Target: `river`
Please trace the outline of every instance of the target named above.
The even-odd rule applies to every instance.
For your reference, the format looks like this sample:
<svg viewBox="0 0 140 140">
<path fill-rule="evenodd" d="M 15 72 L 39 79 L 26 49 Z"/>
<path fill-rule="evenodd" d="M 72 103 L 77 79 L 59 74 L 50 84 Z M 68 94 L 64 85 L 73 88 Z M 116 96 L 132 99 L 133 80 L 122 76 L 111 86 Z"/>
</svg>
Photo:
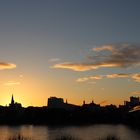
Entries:
<svg viewBox="0 0 140 140">
<path fill-rule="evenodd" d="M 107 136 L 108 135 L 114 135 L 120 138 L 120 140 L 140 140 L 140 130 L 128 127 L 129 126 L 121 125 L 108 125 L 104 124 L 106 125 L 97 125 L 79 126 L 67 126 L 59 127 L 41 126 L 28 125 L 14 126 L 0 126 L 0 140 L 7 140 L 12 137 L 20 134 L 22 136 L 27 138 L 31 138 L 33 140 L 54 140 L 59 137 L 63 135 L 68 135 L 81 140 L 99 140 L 99 138 L 103 138 Z"/>
</svg>

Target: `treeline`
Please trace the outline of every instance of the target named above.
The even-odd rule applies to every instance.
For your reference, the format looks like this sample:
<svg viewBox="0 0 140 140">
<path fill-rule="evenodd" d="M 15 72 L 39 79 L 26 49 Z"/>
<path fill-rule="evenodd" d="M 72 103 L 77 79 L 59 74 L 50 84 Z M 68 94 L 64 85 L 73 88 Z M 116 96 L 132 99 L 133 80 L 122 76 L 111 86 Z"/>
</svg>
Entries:
<svg viewBox="0 0 140 140">
<path fill-rule="evenodd" d="M 20 108 L 16 109 L 7 107 L 0 107 L 0 124 L 38 124 L 57 125 L 66 125 L 77 124 L 75 125 L 86 124 L 105 123 L 121 123 L 133 125 L 138 126 L 140 125 L 140 112 L 138 111 L 130 113 L 127 109 L 116 108 L 112 107 L 106 107 L 98 109 L 91 109 L 84 107 L 78 107 L 73 110 L 69 110 L 60 108 L 54 108 L 40 107 L 36 107 Z"/>
</svg>

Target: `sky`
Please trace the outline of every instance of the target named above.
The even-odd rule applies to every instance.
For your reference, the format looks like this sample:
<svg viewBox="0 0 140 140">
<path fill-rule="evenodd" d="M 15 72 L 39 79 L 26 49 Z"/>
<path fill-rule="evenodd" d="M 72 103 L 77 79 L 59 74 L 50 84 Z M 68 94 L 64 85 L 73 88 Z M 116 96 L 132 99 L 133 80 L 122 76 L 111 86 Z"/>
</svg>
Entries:
<svg viewBox="0 0 140 140">
<path fill-rule="evenodd" d="M 122 105 L 124 100 L 129 100 L 130 96 L 140 96 L 140 36 L 140 1 L 138 0 L 56 0 L 5 0 L 0 2 L 0 105 L 9 105 L 13 93 L 16 102 L 20 102 L 24 106 L 47 106 L 47 99 L 51 96 L 61 97 L 68 100 L 69 103 L 81 105 L 84 99 L 86 103 L 90 103 L 93 99 L 95 103 L 103 105 L 110 104 Z"/>
</svg>

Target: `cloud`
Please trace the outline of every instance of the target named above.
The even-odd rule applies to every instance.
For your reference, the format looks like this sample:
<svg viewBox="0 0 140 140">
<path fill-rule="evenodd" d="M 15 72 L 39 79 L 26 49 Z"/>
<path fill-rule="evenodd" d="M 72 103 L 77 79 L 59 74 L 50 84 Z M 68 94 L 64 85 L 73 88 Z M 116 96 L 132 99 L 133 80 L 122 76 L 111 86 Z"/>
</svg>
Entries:
<svg viewBox="0 0 140 140">
<path fill-rule="evenodd" d="M 86 70 L 96 69 L 100 67 L 114 67 L 118 65 L 111 63 L 99 63 L 95 64 L 89 63 L 78 63 L 66 62 L 64 63 L 56 64 L 52 67 L 55 68 L 70 69 L 76 71 L 88 71 Z"/>
<path fill-rule="evenodd" d="M 122 73 L 112 73 L 114 74 L 109 74 L 105 76 L 108 78 L 121 78 L 130 77 L 130 74 Z"/>
<path fill-rule="evenodd" d="M 140 73 L 131 74 L 123 73 L 112 73 L 114 74 L 109 74 L 105 76 L 108 78 L 128 78 L 126 77 L 131 78 L 136 82 L 140 82 Z"/>
<path fill-rule="evenodd" d="M 99 80 L 103 78 L 103 76 L 101 75 L 94 75 L 96 76 L 91 76 L 90 79 L 92 79 Z"/>
<path fill-rule="evenodd" d="M 134 95 L 140 95 L 140 91 L 136 91 L 131 93 Z"/>
<path fill-rule="evenodd" d="M 115 51 L 115 49 L 113 45 L 104 45 L 100 47 L 97 47 L 93 48 L 93 52 L 94 51 L 98 52 L 107 50 L 113 52 Z"/>
<path fill-rule="evenodd" d="M 108 44 L 110 45 L 105 45 L 99 46 L 95 48 L 92 49 L 93 53 L 93 55 L 88 57 L 89 58 L 87 62 L 69 62 L 59 63 L 54 65 L 53 68 L 70 69 L 76 71 L 85 71 L 89 70 L 94 69 L 105 67 L 122 67 L 124 68 L 138 66 L 140 65 L 140 47 L 139 45 L 131 44 Z"/>
<path fill-rule="evenodd" d="M 80 78 L 77 79 L 77 82 L 84 82 L 90 80 L 94 80 L 92 79 L 97 80 L 99 80 L 103 78 L 103 76 L 101 75 L 96 75 L 92 76 Z"/>
<path fill-rule="evenodd" d="M 96 48 L 92 49 L 94 50 L 92 51 L 99 52 L 101 53 L 97 56 L 100 57 L 102 55 L 104 55 L 104 59 L 100 59 L 99 61 L 101 61 L 100 63 L 102 64 L 103 63 L 110 64 L 114 64 L 114 66 L 123 67 L 131 67 L 137 65 L 139 65 L 140 63 L 140 47 L 139 45 L 129 44 L 113 44 L 111 45 L 106 45 L 100 46 Z M 111 53 L 106 53 L 105 55 L 104 51 L 107 50 Z M 95 58 L 97 59 L 97 57 Z M 97 62 L 98 60 L 96 60 Z M 94 59 L 94 56 L 93 57 Z"/>
<path fill-rule="evenodd" d="M 11 69 L 16 68 L 16 64 L 4 62 L 0 62 L 0 70 L 7 69 Z"/>
<path fill-rule="evenodd" d="M 132 77 L 136 82 L 140 82 L 140 73 L 136 73 L 138 74 L 133 74 Z"/>
<path fill-rule="evenodd" d="M 20 85 L 20 82 L 16 82 L 10 81 L 4 84 L 6 86 L 19 85 Z"/>
<path fill-rule="evenodd" d="M 68 62 L 64 62 L 66 63 L 55 64 L 53 68 L 59 68 L 66 69 L 70 69 L 76 71 L 86 71 L 92 69 L 96 69 L 97 67 L 93 64 L 88 63 L 90 64 L 87 63 L 78 63 Z"/>
<path fill-rule="evenodd" d="M 89 80 L 89 77 L 84 77 L 83 78 L 79 78 L 78 77 L 77 82 L 84 82 Z"/>
<path fill-rule="evenodd" d="M 105 78 L 131 78 L 136 82 L 140 82 L 140 73 L 131 74 L 125 73 L 111 73 L 113 74 L 101 75 L 94 75 L 81 78 L 79 78 L 78 77 L 77 82 L 83 82 L 91 80 L 99 80 Z"/>
</svg>

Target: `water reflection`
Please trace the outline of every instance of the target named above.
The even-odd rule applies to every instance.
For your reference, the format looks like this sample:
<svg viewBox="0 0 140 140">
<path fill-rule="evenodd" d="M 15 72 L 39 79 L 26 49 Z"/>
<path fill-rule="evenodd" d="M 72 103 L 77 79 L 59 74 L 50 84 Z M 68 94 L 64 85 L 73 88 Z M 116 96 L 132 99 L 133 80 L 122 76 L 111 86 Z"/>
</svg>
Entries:
<svg viewBox="0 0 140 140">
<path fill-rule="evenodd" d="M 101 125 L 83 126 L 79 126 L 61 127 L 57 127 L 39 126 L 27 125 L 23 125 L 21 126 L 0 126 L 0 140 L 8 140 L 8 138 L 15 136 L 19 134 L 20 134 L 25 137 L 31 138 L 34 140 L 54 140 L 54 139 L 59 137 L 62 135 L 70 135 L 76 138 L 78 138 L 82 140 L 97 140 L 100 138 L 106 137 L 108 135 L 114 135 L 118 137 L 122 140 L 139 140 L 140 136 L 140 130 L 136 129 L 135 130 L 123 125 Z"/>
</svg>

